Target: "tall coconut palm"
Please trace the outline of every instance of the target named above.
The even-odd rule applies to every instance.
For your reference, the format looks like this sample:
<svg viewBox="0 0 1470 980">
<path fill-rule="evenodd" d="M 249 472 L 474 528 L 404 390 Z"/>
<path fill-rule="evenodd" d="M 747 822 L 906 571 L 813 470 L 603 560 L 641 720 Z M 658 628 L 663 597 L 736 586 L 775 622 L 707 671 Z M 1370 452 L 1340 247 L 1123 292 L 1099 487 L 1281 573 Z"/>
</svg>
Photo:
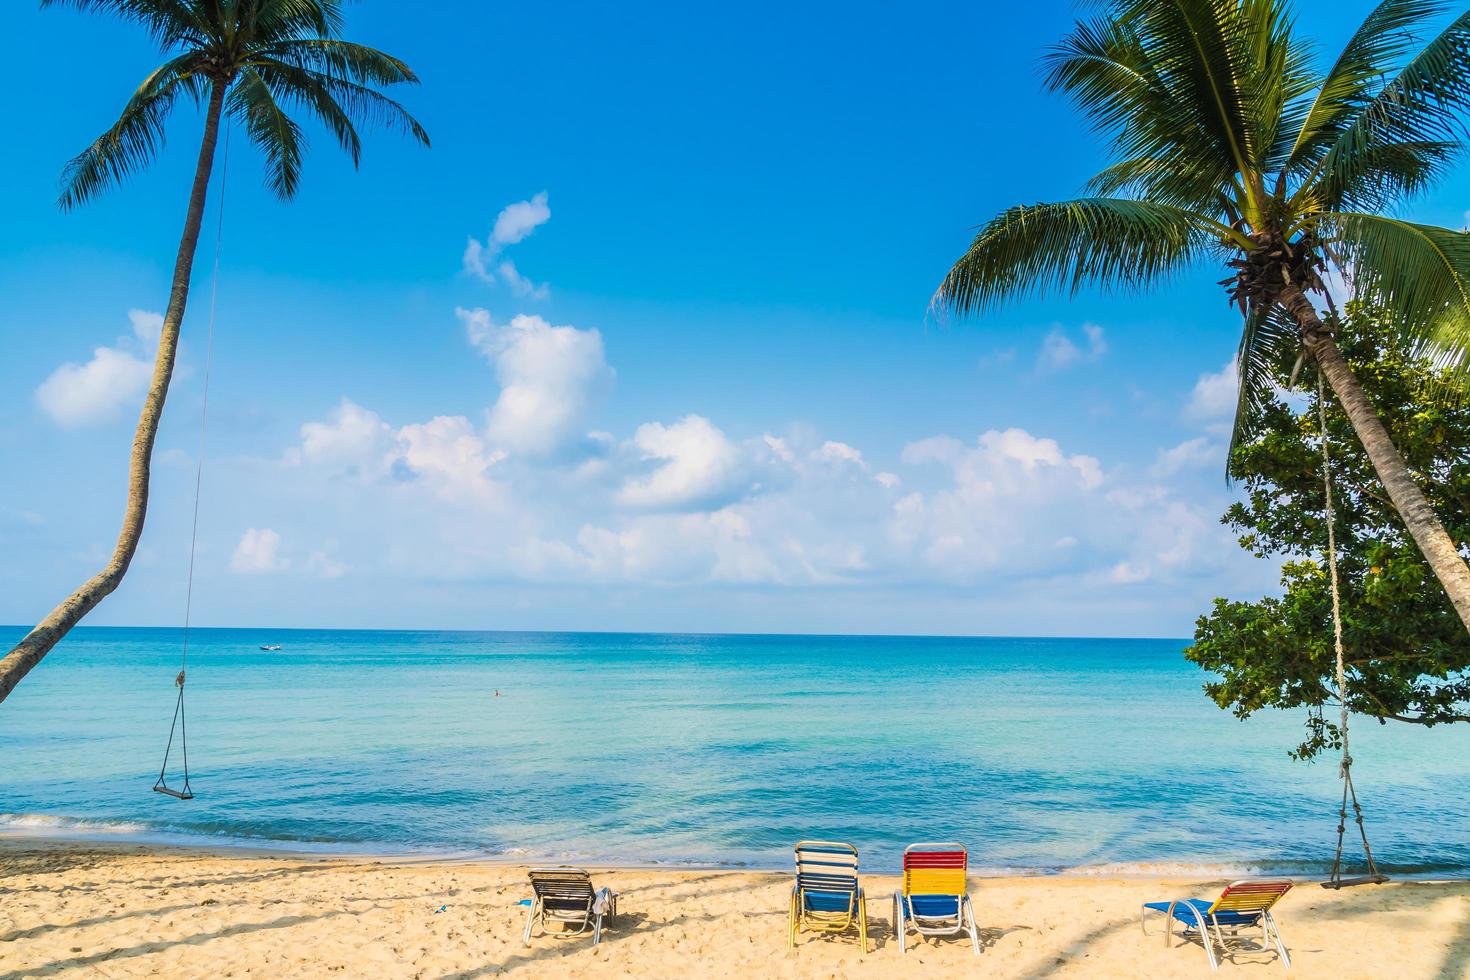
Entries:
<svg viewBox="0 0 1470 980">
<path fill-rule="evenodd" d="M 1269 366 L 1293 351 L 1314 361 L 1344 408 L 1394 505 L 1469 629 L 1470 567 L 1433 512 L 1342 356 L 1312 297 L 1331 303 L 1323 278 L 1336 272 L 1362 297 L 1392 314 L 1402 332 L 1470 366 L 1470 235 L 1404 220 L 1391 211 L 1444 176 L 1465 150 L 1464 112 L 1470 105 L 1470 12 L 1457 16 L 1425 44 L 1419 36 L 1448 12 L 1437 0 L 1385 0 L 1367 18 L 1335 61 L 1320 68 L 1296 29 L 1286 0 L 1115 0 L 1083 22 L 1044 58 L 1047 86 L 1068 94 L 1111 144 L 1112 161 L 1075 200 L 1013 207 L 984 224 L 934 295 L 936 309 L 968 314 L 1047 289 L 1075 290 L 1088 285 L 1142 289 L 1174 274 L 1215 261 L 1230 271 L 1222 285 L 1244 314 L 1237 433 L 1269 390 Z"/>
<path fill-rule="evenodd" d="M 151 455 L 172 374 L 221 121 L 225 116 L 237 122 L 266 160 L 266 183 L 279 198 L 289 201 L 297 190 L 306 138 L 292 111 L 316 118 L 357 164 L 361 147 L 358 128 L 365 124 L 388 125 L 427 145 L 426 131 L 400 104 L 378 91 L 378 87 L 418 81 L 404 62 L 375 49 L 340 39 L 343 5 L 337 0 L 41 0 L 41 7 L 62 6 L 115 15 L 146 30 L 167 57 L 133 92 L 117 121 L 64 168 L 60 207 L 74 209 L 151 162 L 163 147 L 169 114 L 183 95 L 204 108 L 204 127 L 151 381 L 134 438 L 130 462 L 128 495 L 119 540 L 106 565 L 49 614 L 0 661 L 0 702 L 79 620 L 120 585 L 139 542 L 147 509 Z"/>
</svg>

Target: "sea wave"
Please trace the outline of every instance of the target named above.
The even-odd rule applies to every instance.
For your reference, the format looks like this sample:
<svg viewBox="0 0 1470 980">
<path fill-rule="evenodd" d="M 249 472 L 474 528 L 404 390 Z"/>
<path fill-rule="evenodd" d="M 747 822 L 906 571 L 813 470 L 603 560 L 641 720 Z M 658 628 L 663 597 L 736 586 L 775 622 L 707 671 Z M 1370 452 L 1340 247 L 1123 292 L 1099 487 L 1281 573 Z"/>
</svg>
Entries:
<svg viewBox="0 0 1470 980">
<path fill-rule="evenodd" d="M 595 866 L 679 870 L 788 871 L 788 863 L 749 853 L 739 860 L 687 855 L 674 856 L 571 849 L 552 850 L 518 846 L 496 848 L 419 846 L 383 841 L 305 840 L 297 838 L 244 834 L 234 829 L 78 817 L 61 814 L 0 812 L 0 837 L 161 845 L 178 847 L 221 848 L 306 854 L 472 861 L 524 864 L 549 863 L 581 863 Z M 1262 875 L 1285 875 L 1307 879 L 1326 878 L 1327 868 L 1320 862 L 1267 861 L 1261 862 L 1138 861 L 1072 865 L 971 864 L 971 874 L 981 878 L 1036 877 L 1141 878 L 1201 880 L 1224 880 Z M 1382 865 L 1384 873 L 1411 879 L 1470 878 L 1470 869 L 1450 864 Z M 870 867 L 869 874 L 894 875 L 897 868 Z"/>
<path fill-rule="evenodd" d="M 0 813 L 0 836 L 25 838 L 154 844 L 188 847 L 231 848 L 330 854 L 383 854 L 418 853 L 419 849 L 327 840 L 306 840 L 272 836 L 243 834 L 234 829 L 117 820 L 95 819 L 45 813 Z"/>
<path fill-rule="evenodd" d="M 8 831 L 23 832 L 47 831 L 51 832 L 106 835 L 134 835 L 148 832 L 150 828 L 145 824 L 137 822 L 100 820 L 39 813 L 0 813 L 0 832 Z"/>
</svg>

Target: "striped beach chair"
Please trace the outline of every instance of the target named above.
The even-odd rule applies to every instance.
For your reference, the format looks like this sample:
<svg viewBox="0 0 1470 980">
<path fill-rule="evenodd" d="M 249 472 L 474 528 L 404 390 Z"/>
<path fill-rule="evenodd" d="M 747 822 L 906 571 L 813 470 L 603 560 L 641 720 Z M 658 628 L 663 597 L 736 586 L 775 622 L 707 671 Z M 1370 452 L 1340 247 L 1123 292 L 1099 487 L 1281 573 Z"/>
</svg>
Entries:
<svg viewBox="0 0 1470 980">
<path fill-rule="evenodd" d="M 1166 917 L 1165 942 L 1166 948 L 1172 945 L 1173 924 L 1177 921 L 1183 924 L 1182 936 L 1187 939 L 1198 939 L 1202 944 L 1212 970 L 1218 970 L 1217 945 L 1223 954 L 1242 947 L 1241 930 L 1261 928 L 1261 949 L 1274 946 L 1284 968 L 1290 968 L 1290 957 L 1270 910 L 1293 886 L 1293 881 L 1283 878 L 1242 879 L 1229 884 L 1214 902 L 1198 899 L 1183 899 L 1166 902 L 1144 903 L 1140 914 L 1143 931 L 1147 936 L 1147 916 L 1152 911 Z"/>
<path fill-rule="evenodd" d="M 543 932 L 548 932 L 548 924 L 556 922 L 562 930 L 554 935 L 566 938 L 583 935 L 591 927 L 593 945 L 599 944 L 605 918 L 610 925 L 616 917 L 617 895 L 608 888 L 594 889 L 589 873 L 583 869 L 563 866 L 528 869 L 533 894 L 523 934 L 523 945 L 530 946 L 534 927 L 539 923 Z"/>
<path fill-rule="evenodd" d="M 807 930 L 829 934 L 845 933 L 856 927 L 863 953 L 868 953 L 865 895 L 857 878 L 858 850 L 850 844 L 824 841 L 800 841 L 795 848 L 796 880 L 791 893 L 789 909 L 789 946 L 794 950 L 798 933 Z"/>
<path fill-rule="evenodd" d="M 906 937 L 910 930 L 921 936 L 950 936 L 967 933 L 976 956 L 980 954 L 980 943 L 967 887 L 967 851 L 962 843 L 913 843 L 904 852 L 902 890 L 894 894 L 894 924 L 900 952 L 906 952 Z"/>
</svg>

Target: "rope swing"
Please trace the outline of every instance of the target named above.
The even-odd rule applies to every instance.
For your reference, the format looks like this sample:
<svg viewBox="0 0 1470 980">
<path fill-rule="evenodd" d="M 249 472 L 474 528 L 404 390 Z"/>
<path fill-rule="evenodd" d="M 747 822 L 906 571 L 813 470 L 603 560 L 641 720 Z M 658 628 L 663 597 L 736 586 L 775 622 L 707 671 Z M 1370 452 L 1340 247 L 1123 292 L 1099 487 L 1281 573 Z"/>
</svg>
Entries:
<svg viewBox="0 0 1470 980">
<path fill-rule="evenodd" d="M 1322 372 L 1319 363 L 1317 375 L 1319 424 L 1321 429 L 1322 460 L 1327 536 L 1326 554 L 1329 571 L 1335 654 L 1335 685 L 1341 711 L 1339 732 L 1341 745 L 1340 777 L 1343 783 L 1343 792 L 1338 818 L 1336 850 L 1329 880 L 1321 883 L 1324 888 L 1337 889 L 1364 884 L 1379 884 L 1389 880 L 1376 867 L 1366 832 L 1362 811 L 1352 780 L 1348 732 L 1349 718 L 1339 579 L 1336 555 L 1335 518 L 1328 439 L 1327 415 L 1325 409 L 1326 391 Z M 1342 865 L 1349 802 L 1351 804 L 1366 859 L 1367 873 L 1356 877 L 1344 877 Z"/>
<path fill-rule="evenodd" d="M 174 682 L 177 689 L 176 705 L 163 761 L 152 791 L 181 800 L 194 799 L 189 778 L 185 700 L 188 644 L 192 606 L 192 596 L 207 425 L 208 402 L 219 278 L 225 198 L 231 130 L 227 127 L 222 161 L 208 328 L 193 509 L 180 668 Z M 177 789 L 169 787 L 166 777 L 176 733 L 180 744 L 182 760 L 182 786 Z"/>
</svg>

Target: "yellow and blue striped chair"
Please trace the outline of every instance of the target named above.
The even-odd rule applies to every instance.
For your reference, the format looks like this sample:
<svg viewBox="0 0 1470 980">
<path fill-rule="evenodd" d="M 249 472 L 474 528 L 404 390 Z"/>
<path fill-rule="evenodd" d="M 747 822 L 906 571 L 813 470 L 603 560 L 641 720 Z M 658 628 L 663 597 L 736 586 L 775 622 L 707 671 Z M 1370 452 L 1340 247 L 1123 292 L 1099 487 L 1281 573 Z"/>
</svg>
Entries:
<svg viewBox="0 0 1470 980">
<path fill-rule="evenodd" d="M 789 904 L 789 946 L 794 950 L 798 932 L 807 930 L 829 934 L 843 934 L 856 927 L 863 953 L 868 953 L 865 896 L 857 878 L 858 850 L 850 844 L 824 841 L 801 841 L 795 847 L 796 877 Z"/>
<path fill-rule="evenodd" d="M 1172 945 L 1173 923 L 1177 921 L 1183 924 L 1182 937 L 1200 940 L 1212 970 L 1218 970 L 1217 945 L 1223 952 L 1240 946 L 1240 929 L 1261 929 L 1261 947 L 1274 946 L 1284 968 L 1290 969 L 1290 958 L 1270 910 L 1293 886 L 1293 881 L 1285 878 L 1260 878 L 1235 881 L 1226 887 L 1219 897 L 1212 902 L 1200 899 L 1181 899 L 1168 902 L 1144 903 L 1141 912 L 1141 926 L 1147 935 L 1147 914 L 1154 911 L 1166 917 L 1165 947 Z"/>
<path fill-rule="evenodd" d="M 909 931 L 925 936 L 951 936 L 963 933 L 968 935 L 975 955 L 980 954 L 980 943 L 967 887 L 967 851 L 962 843 L 915 843 L 905 849 L 903 889 L 894 895 L 894 925 L 900 952 L 906 952 L 906 938 Z"/>
</svg>

